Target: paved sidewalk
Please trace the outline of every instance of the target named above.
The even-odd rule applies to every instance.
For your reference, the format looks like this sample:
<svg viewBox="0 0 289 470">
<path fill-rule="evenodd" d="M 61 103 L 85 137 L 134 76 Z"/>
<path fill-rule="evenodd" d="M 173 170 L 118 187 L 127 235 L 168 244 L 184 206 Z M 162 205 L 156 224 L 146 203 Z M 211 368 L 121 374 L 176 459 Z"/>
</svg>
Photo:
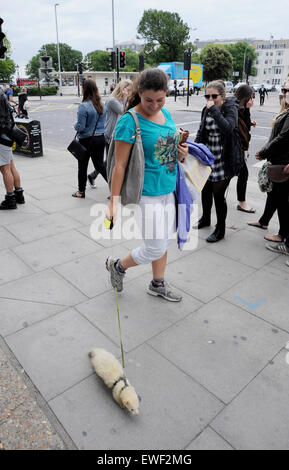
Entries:
<svg viewBox="0 0 289 470">
<path fill-rule="evenodd" d="M 90 217 L 90 209 L 96 203 L 106 204 L 108 193 L 105 182 L 98 178 L 96 191 L 88 189 L 86 199 L 80 200 L 70 197 L 76 187 L 77 173 L 76 162 L 64 149 L 49 149 L 43 158 L 33 159 L 18 156 L 14 159 L 21 173 L 27 203 L 16 211 L 0 213 L 0 412 L 0 445 L 6 449 L 188 449 L 289 449 L 289 410 L 288 406 L 289 368 L 285 346 L 289 339 L 288 291 L 289 271 L 285 264 L 286 258 L 266 250 L 263 237 L 266 232 L 247 226 L 248 221 L 257 220 L 264 206 L 265 196 L 259 192 L 256 182 L 256 172 L 249 177 L 248 200 L 257 210 L 257 216 L 236 211 L 235 180 L 231 185 L 228 196 L 229 208 L 226 239 L 214 245 L 208 245 L 205 240 L 213 228 L 200 231 L 198 246 L 194 251 L 179 252 L 174 244 L 169 251 L 168 280 L 184 295 L 181 304 L 174 304 L 147 295 L 145 291 L 151 277 L 149 265 L 130 270 L 125 278 L 125 290 L 119 297 L 127 375 L 141 397 L 139 417 L 131 417 L 114 402 L 110 392 L 93 373 L 87 354 L 92 347 L 103 347 L 120 357 L 115 300 L 104 265 L 105 258 L 110 254 L 124 256 L 138 242 L 131 240 L 92 240 L 89 230 L 95 217 Z M 275 216 L 269 231 L 275 233 L 279 226 Z M 3 198 L 4 189 L 1 181 L 0 193 Z"/>
</svg>

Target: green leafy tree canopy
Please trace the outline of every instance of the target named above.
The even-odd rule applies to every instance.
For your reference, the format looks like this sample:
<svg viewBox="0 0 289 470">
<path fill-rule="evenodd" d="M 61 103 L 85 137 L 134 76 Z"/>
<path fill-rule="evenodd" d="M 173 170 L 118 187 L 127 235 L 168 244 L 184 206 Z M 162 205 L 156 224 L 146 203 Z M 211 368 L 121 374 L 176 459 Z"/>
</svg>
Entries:
<svg viewBox="0 0 289 470">
<path fill-rule="evenodd" d="M 233 72 L 239 72 L 239 79 L 242 80 L 244 73 L 244 68 L 245 60 L 248 56 L 252 60 L 252 64 L 256 60 L 257 56 L 254 47 L 243 41 L 236 42 L 238 43 L 223 46 L 230 53 L 232 57 L 233 67 Z M 252 77 L 256 75 L 256 68 L 252 67 L 251 73 Z"/>
<path fill-rule="evenodd" d="M 26 72 L 30 78 L 38 77 L 38 72 L 40 67 L 40 63 L 39 58 L 46 55 L 52 57 L 53 68 L 58 71 L 58 63 L 57 44 L 51 43 L 42 46 L 39 50 L 38 54 L 32 57 L 26 67 Z M 71 71 L 76 70 L 77 62 L 81 62 L 83 57 L 82 52 L 73 49 L 68 45 L 63 43 L 59 43 L 60 53 L 61 71 Z"/>
<path fill-rule="evenodd" d="M 86 69 L 93 71 L 105 71 L 109 70 L 109 52 L 104 51 L 100 50 L 96 50 L 89 53 L 85 56 L 84 63 Z M 137 72 L 139 65 L 139 55 L 135 52 L 128 49 L 124 49 L 126 53 L 126 65 L 125 69 L 120 69 L 129 72 Z"/>
<path fill-rule="evenodd" d="M 10 58 L 11 52 L 11 46 L 9 41 L 5 36 L 4 40 L 4 44 L 7 49 L 4 60 L 0 60 L 0 80 L 4 82 L 10 83 L 12 80 L 12 76 L 15 72 L 15 65 L 14 61 Z"/>
<path fill-rule="evenodd" d="M 153 9 L 145 10 L 138 26 L 138 30 L 139 38 L 143 38 L 146 42 L 144 50 L 144 53 L 146 57 L 146 62 L 152 65 L 156 65 L 160 62 L 165 61 L 183 61 L 184 57 L 184 51 L 188 46 L 188 42 L 190 35 L 190 29 L 188 25 L 184 23 L 178 13 L 173 13 L 165 11 Z"/>
<path fill-rule="evenodd" d="M 209 44 L 201 51 L 200 56 L 200 60 L 204 67 L 204 81 L 210 81 L 220 79 L 226 80 L 230 78 L 232 74 L 233 63 L 231 54 L 222 46 L 213 44 Z"/>
</svg>

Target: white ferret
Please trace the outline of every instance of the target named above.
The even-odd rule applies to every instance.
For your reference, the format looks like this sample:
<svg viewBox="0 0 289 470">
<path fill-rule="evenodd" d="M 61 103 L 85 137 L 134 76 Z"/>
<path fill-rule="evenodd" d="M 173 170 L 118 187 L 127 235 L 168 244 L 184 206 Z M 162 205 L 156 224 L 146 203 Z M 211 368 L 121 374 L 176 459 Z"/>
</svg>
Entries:
<svg viewBox="0 0 289 470">
<path fill-rule="evenodd" d="M 88 353 L 89 357 L 97 375 L 102 378 L 104 382 L 112 391 L 113 397 L 118 404 L 123 408 L 124 407 L 128 409 L 132 414 L 137 415 L 139 414 L 139 400 L 137 395 L 133 386 L 130 385 L 128 381 L 124 376 L 124 372 L 122 367 L 118 360 L 112 354 L 105 350 L 96 348 L 92 350 Z"/>
</svg>

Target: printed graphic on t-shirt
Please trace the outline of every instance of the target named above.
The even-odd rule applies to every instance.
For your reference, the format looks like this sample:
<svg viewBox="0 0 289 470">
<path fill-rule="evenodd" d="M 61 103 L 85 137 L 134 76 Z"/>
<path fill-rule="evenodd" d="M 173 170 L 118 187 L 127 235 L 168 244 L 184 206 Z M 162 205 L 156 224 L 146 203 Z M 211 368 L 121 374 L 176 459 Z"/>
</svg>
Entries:
<svg viewBox="0 0 289 470">
<path fill-rule="evenodd" d="M 180 138 L 179 132 L 177 132 L 169 136 L 168 134 L 166 137 L 159 136 L 159 137 L 155 145 L 155 159 L 168 168 L 169 172 L 174 172 L 176 164 L 178 160 L 178 145 Z"/>
</svg>

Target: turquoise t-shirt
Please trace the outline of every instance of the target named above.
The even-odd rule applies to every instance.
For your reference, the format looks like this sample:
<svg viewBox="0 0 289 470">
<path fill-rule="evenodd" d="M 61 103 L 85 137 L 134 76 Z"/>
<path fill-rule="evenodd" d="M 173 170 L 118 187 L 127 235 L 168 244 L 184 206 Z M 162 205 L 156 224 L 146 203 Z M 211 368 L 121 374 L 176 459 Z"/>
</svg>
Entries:
<svg viewBox="0 0 289 470">
<path fill-rule="evenodd" d="M 176 126 L 169 112 L 166 108 L 161 108 L 166 120 L 165 124 L 158 124 L 148 120 L 138 113 L 136 113 L 138 117 L 140 127 L 145 159 L 144 185 L 142 194 L 146 196 L 156 196 L 168 194 L 175 190 L 176 184 L 178 153 L 178 145 L 180 138 L 179 132 L 177 132 Z M 128 112 L 118 120 L 115 131 L 114 140 L 118 140 L 127 142 L 134 143 L 136 126 L 132 116 Z"/>
</svg>

